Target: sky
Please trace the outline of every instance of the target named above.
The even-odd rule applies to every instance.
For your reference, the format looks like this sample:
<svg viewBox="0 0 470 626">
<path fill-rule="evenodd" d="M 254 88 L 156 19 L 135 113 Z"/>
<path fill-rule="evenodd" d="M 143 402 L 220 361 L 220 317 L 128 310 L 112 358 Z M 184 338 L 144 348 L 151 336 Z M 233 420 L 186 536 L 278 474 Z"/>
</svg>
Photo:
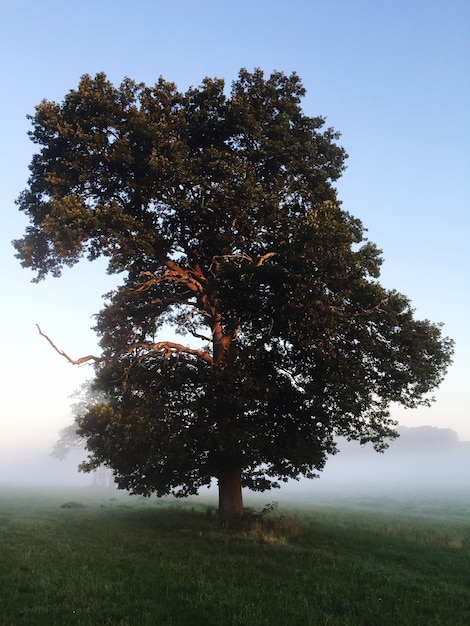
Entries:
<svg viewBox="0 0 470 626">
<path fill-rule="evenodd" d="M 445 333 L 457 342 L 454 362 L 431 407 L 409 410 L 393 407 L 392 416 L 406 426 L 428 425 L 456 430 L 462 440 L 470 440 L 470 420 L 468 399 L 470 338 L 468 319 L 470 271 L 470 130 L 468 110 L 470 99 L 470 5 L 467 0 L 397 0 L 388 3 L 375 0 L 241 0 L 232 3 L 213 0 L 163 2 L 159 0 L 83 0 L 78 4 L 57 0 L 4 0 L 0 28 L 0 52 L 2 75 L 0 168 L 2 301 L 0 323 L 3 358 L 1 362 L 0 461 L 50 450 L 60 428 L 71 422 L 71 394 L 94 373 L 89 366 L 77 368 L 55 353 L 37 331 L 36 322 L 73 358 L 98 352 L 92 317 L 101 309 L 102 295 L 116 285 L 116 279 L 106 275 L 104 263 L 86 261 L 65 272 L 60 279 L 48 278 L 39 284 L 31 284 L 32 272 L 21 268 L 10 241 L 23 235 L 27 222 L 14 203 L 26 185 L 29 166 L 35 147 L 26 135 L 31 125 L 26 117 L 42 99 L 61 101 L 68 91 L 76 87 L 81 76 L 102 71 L 116 84 L 126 76 L 152 85 L 161 75 L 183 90 L 200 83 L 204 76 L 225 78 L 228 88 L 242 67 L 299 74 L 308 93 L 301 104 L 306 115 L 322 115 L 342 136 L 340 142 L 349 154 L 348 168 L 336 187 L 344 208 L 365 223 L 369 238 L 383 250 L 384 264 L 380 282 L 409 296 L 419 318 L 444 323 Z"/>
</svg>

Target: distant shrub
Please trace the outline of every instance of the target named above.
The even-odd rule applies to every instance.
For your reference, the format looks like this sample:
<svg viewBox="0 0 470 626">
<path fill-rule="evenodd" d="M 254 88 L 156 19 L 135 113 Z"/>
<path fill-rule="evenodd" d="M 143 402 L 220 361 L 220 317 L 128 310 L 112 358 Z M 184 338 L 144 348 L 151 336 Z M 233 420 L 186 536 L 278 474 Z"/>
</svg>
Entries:
<svg viewBox="0 0 470 626">
<path fill-rule="evenodd" d="M 70 501 L 61 505 L 60 508 L 66 509 L 83 508 L 85 505 L 81 503 L 72 501 Z"/>
</svg>

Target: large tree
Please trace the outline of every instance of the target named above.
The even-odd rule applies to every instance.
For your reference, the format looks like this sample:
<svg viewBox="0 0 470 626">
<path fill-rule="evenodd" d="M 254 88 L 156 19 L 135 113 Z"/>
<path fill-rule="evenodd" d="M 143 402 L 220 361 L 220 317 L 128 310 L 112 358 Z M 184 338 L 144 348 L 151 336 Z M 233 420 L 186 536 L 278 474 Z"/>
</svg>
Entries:
<svg viewBox="0 0 470 626">
<path fill-rule="evenodd" d="M 346 155 L 333 128 L 325 128 L 324 118 L 304 115 L 300 103 L 305 91 L 298 76 L 242 70 L 227 96 L 222 79 L 208 79 L 183 93 L 162 78 L 151 88 L 127 79 L 117 88 L 102 74 L 84 77 L 60 104 L 45 100 L 36 107 L 30 135 L 39 148 L 32 161 L 28 186 L 19 199 L 20 208 L 32 221 L 23 238 L 14 242 L 21 265 L 37 270 L 36 281 L 86 257 L 91 260 L 101 256 L 109 258 L 109 272 L 122 274 L 122 286 L 108 295 L 96 322 L 103 354 L 70 361 L 95 360 L 97 389 L 106 393 L 106 402 L 90 406 L 79 427 L 90 453 L 85 470 L 104 464 L 113 468 L 118 486 L 140 494 L 193 494 L 216 477 L 219 487 L 219 511 L 223 520 L 243 512 L 241 485 L 262 491 L 288 478 L 313 477 L 336 450 L 335 437 L 342 436 L 383 449 L 396 432 L 388 411 L 392 402 L 411 407 L 430 402 L 429 393 L 440 383 L 452 356 L 452 341 L 442 336 L 440 325 L 415 319 L 408 298 L 395 291 L 387 291 L 378 281 L 382 253 L 365 238 L 363 224 L 340 207 L 333 184 L 343 172 Z M 171 329 L 189 338 L 178 341 Z"/>
</svg>

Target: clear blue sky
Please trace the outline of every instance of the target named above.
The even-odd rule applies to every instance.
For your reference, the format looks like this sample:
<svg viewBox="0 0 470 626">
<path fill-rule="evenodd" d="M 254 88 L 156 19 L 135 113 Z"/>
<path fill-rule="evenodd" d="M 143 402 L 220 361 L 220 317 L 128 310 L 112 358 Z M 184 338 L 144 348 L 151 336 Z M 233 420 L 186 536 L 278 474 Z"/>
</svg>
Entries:
<svg viewBox="0 0 470 626">
<path fill-rule="evenodd" d="M 347 172 L 337 186 L 344 208 L 363 220 L 371 239 L 384 250 L 383 283 L 411 297 L 418 317 L 445 322 L 445 332 L 456 340 L 455 361 L 433 407 L 411 411 L 394 410 L 393 414 L 403 425 L 428 425 L 455 428 L 463 439 L 470 439 L 469 404 L 467 394 L 470 345 L 469 318 L 470 90 L 470 5 L 467 0 L 397 0 L 391 3 L 374 0 L 241 0 L 232 3 L 212 0 L 162 2 L 158 0 L 86 0 L 76 3 L 53 0 L 5 0 L 0 31 L 2 74 L 0 171 L 2 299 L 0 326 L 3 350 L 1 381 L 3 390 L 0 417 L 0 456 L 27 455 L 34 448 L 49 449 L 59 428 L 70 421 L 69 395 L 93 373 L 89 368 L 76 369 L 54 353 L 34 329 L 37 321 L 73 358 L 97 351 L 92 315 L 101 308 L 101 297 L 113 284 L 101 265 L 86 263 L 38 285 L 30 284 L 31 276 L 14 257 L 10 241 L 23 235 L 26 221 L 13 202 L 25 185 L 34 146 L 26 136 L 29 126 L 26 116 L 42 98 L 60 101 L 84 73 L 103 71 L 116 83 L 126 76 L 152 84 L 162 75 L 184 89 L 207 76 L 224 77 L 229 86 L 241 67 L 298 72 L 308 92 L 302 106 L 308 115 L 326 115 L 328 123 L 343 133 L 341 142 L 350 155 Z"/>
</svg>

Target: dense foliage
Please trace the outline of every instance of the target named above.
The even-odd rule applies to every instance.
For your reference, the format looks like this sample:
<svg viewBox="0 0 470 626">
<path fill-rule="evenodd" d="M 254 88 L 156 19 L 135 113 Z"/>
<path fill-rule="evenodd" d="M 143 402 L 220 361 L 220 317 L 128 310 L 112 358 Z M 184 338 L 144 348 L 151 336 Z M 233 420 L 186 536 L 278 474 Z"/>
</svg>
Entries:
<svg viewBox="0 0 470 626">
<path fill-rule="evenodd" d="M 440 325 L 415 319 L 407 297 L 379 285 L 380 251 L 365 238 L 363 224 L 341 208 L 333 184 L 344 170 L 345 151 L 337 145 L 338 134 L 324 125 L 324 118 L 306 116 L 299 105 L 305 91 L 297 75 L 241 71 L 227 97 L 222 80 L 205 78 L 201 86 L 180 93 L 174 84 L 161 79 L 151 88 L 127 79 L 117 88 L 102 75 L 84 77 L 60 104 L 43 100 L 32 119 L 31 139 L 40 147 L 32 162 L 28 187 L 19 198 L 19 206 L 32 220 L 23 239 L 13 242 L 23 265 L 37 271 L 36 281 L 86 257 L 108 256 L 110 272 L 122 273 L 123 286 L 109 295 L 95 325 L 104 351 L 96 360 L 96 388 L 107 394 L 107 402 L 91 406 L 79 424 L 91 455 L 86 468 L 104 463 L 114 468 L 118 485 L 138 493 L 193 493 L 216 477 L 228 512 L 241 511 L 241 499 L 234 495 L 240 482 L 254 489 L 268 489 L 276 480 L 315 475 L 335 448 L 335 435 L 372 443 L 379 451 L 395 433 L 388 409 L 393 401 L 410 407 L 429 402 L 429 392 L 439 384 L 451 359 L 452 341 L 442 337 Z M 186 344 L 176 340 L 172 331 L 189 336 Z"/>
</svg>

